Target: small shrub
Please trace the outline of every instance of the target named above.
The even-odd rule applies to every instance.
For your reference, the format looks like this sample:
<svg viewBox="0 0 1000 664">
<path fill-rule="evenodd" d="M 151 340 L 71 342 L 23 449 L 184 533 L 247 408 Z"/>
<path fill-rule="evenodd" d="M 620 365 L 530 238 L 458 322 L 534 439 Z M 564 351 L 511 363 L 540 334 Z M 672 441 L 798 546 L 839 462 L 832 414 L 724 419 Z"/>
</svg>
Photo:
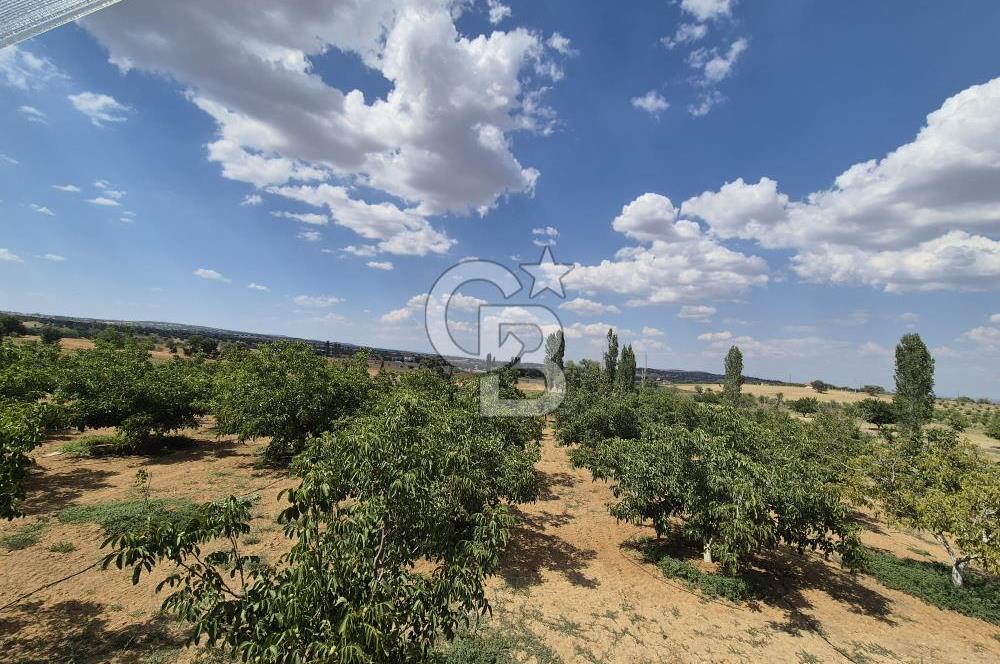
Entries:
<svg viewBox="0 0 1000 664">
<path fill-rule="evenodd" d="M 69 456 L 81 458 L 102 456 L 110 454 L 120 453 L 126 450 L 127 446 L 121 438 L 115 434 L 81 436 L 60 446 L 60 451 Z"/>
<path fill-rule="evenodd" d="M 200 508 L 190 501 L 181 499 L 173 500 L 150 500 L 116 501 L 96 505 L 74 506 L 62 510 L 57 517 L 64 523 L 99 523 L 109 537 L 129 532 L 143 532 L 150 520 L 157 524 L 181 526 L 200 515 Z"/>
<path fill-rule="evenodd" d="M 952 584 L 950 567 L 939 563 L 898 558 L 886 552 L 873 550 L 868 552 L 862 569 L 887 587 L 899 590 L 940 608 L 952 610 L 967 616 L 981 619 L 1000 626 L 1000 580 L 966 571 L 963 587 L 957 587 Z"/>
<path fill-rule="evenodd" d="M 1000 413 L 996 413 L 992 418 L 986 427 L 985 432 L 986 435 L 997 440 L 1000 440 Z"/>
<path fill-rule="evenodd" d="M 0 546 L 2 546 L 8 551 L 21 550 L 33 546 L 39 542 L 41 534 L 46 525 L 44 521 L 40 521 L 35 523 L 22 526 L 14 533 L 0 538 Z"/>
<path fill-rule="evenodd" d="M 710 597 L 721 597 L 734 602 L 742 602 L 752 597 L 751 590 L 746 581 L 741 578 L 714 573 L 705 572 L 687 562 L 664 554 L 657 563 L 657 567 L 668 577 L 680 579 Z"/>
<path fill-rule="evenodd" d="M 819 401 L 814 397 L 805 397 L 788 402 L 789 407 L 794 411 L 804 415 L 817 413 L 819 409 Z"/>
<path fill-rule="evenodd" d="M 61 541 L 53 544 L 48 547 L 48 551 L 55 553 L 61 553 L 63 554 L 72 552 L 76 550 L 75 545 L 71 542 L 65 541 Z"/>
<path fill-rule="evenodd" d="M 563 660 L 525 625 L 504 624 L 498 627 L 465 632 L 457 636 L 451 645 L 439 651 L 433 660 L 441 664 L 513 664 L 526 659 L 543 664 L 562 664 Z"/>
</svg>

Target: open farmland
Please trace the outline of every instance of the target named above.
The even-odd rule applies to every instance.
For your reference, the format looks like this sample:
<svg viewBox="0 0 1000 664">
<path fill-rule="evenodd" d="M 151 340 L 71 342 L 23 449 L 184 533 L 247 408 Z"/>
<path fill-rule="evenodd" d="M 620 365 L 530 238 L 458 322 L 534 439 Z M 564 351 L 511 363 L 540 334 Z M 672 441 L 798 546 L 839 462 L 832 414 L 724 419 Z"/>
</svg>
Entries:
<svg viewBox="0 0 1000 664">
<path fill-rule="evenodd" d="M 871 396 L 863 392 L 834 389 L 830 389 L 824 392 L 819 392 L 806 386 L 796 385 L 774 385 L 746 384 L 741 387 L 743 392 L 755 397 L 762 396 L 775 400 L 779 394 L 787 401 L 803 398 L 813 397 L 822 402 L 855 403 Z M 682 385 L 677 386 L 680 390 L 693 391 L 699 388 L 707 390 L 721 391 L 723 385 L 716 383 L 714 384 Z M 876 395 L 880 399 L 891 399 L 891 395 Z"/>
<path fill-rule="evenodd" d="M 1000 63 L 996 55 L 1000 2 L 752 2 L 745 0 L 534 2 L 522 0 L 0 0 L 0 586 L 0 664 L 959 664 L 1000 661 Z"/>
<path fill-rule="evenodd" d="M 588 472 L 573 467 L 547 431 L 537 467 L 544 487 L 537 501 L 519 508 L 519 524 L 497 576 L 488 584 L 495 614 L 478 629 L 496 630 L 512 639 L 526 661 L 676 662 L 697 661 L 784 661 L 953 662 L 986 661 L 1000 656 L 1000 627 L 933 607 L 904 593 L 886 588 L 864 574 L 853 577 L 818 556 L 782 555 L 762 561 L 787 570 L 772 580 L 775 596 L 751 606 L 710 599 L 665 576 L 628 544 L 651 535 L 651 530 L 616 523 L 604 507 L 611 498 L 608 483 L 592 481 Z M 75 458 L 59 451 L 78 435 L 60 436 L 37 449 L 38 466 L 29 481 L 25 520 L 0 525 L 4 538 L 39 523 L 37 542 L 0 555 L 0 606 L 38 588 L 43 589 L 0 612 L 6 662 L 64 661 L 87 662 L 187 662 L 212 659 L 214 653 L 182 650 L 183 628 L 159 612 L 161 598 L 153 593 L 159 573 L 133 587 L 126 572 L 87 567 L 101 558 L 99 523 L 65 523 L 59 517 L 69 508 L 138 499 L 133 477 L 140 468 L 150 472 L 152 498 L 203 501 L 235 493 L 258 493 L 262 497 L 254 512 L 249 550 L 275 560 L 289 547 L 273 520 L 279 510 L 278 491 L 295 483 L 283 473 L 255 468 L 263 442 L 240 444 L 229 438 L 218 439 L 209 428 L 187 431 L 193 446 L 155 457 Z M 932 541 L 865 519 L 864 543 L 916 560 L 941 560 Z"/>
<path fill-rule="evenodd" d="M 990 555 L 958 567 L 967 585 L 954 587 L 948 571 L 955 564 L 925 523 L 887 511 L 893 485 L 882 488 L 881 469 L 893 463 L 896 436 L 920 435 L 928 454 L 949 454 L 970 488 L 970 510 L 994 491 L 997 468 L 974 450 L 998 448 L 979 423 L 993 414 L 991 404 L 926 403 L 938 420 L 912 435 L 890 401 L 843 398 L 856 393 L 831 390 L 816 410 L 793 414 L 786 405 L 814 391 L 740 384 L 740 351 L 730 350 L 724 385 L 683 388 L 641 386 L 631 351 L 608 332 L 616 363 L 566 363 L 566 401 L 549 417 L 485 418 L 478 413 L 480 375 L 454 371 L 437 361 L 394 367 L 365 355 L 328 359 L 303 343 L 227 347 L 207 358 L 202 342 L 191 357 L 128 334 L 47 346 L 26 337 L 1 342 L 5 363 L 0 386 L 8 397 L 7 431 L 35 408 L 43 429 L 12 503 L 19 514 L 0 525 L 0 642 L 10 662 L 238 662 L 230 644 L 184 646 L 194 626 L 214 619 L 210 613 L 179 613 L 175 587 L 156 588 L 170 577 L 198 589 L 198 603 L 244 601 L 258 582 L 278 593 L 303 576 L 301 557 L 318 539 L 341 549 L 351 568 L 324 567 L 320 579 L 339 578 L 364 590 L 354 601 L 365 607 L 373 585 L 389 596 L 432 578 L 430 560 L 472 567 L 472 605 L 449 614 L 460 595 L 435 610 L 458 621 L 454 643 L 436 631 L 411 661 L 590 662 L 782 661 L 939 662 L 986 661 L 1000 657 L 1000 607 Z M 399 561 L 369 568 L 369 576 L 353 577 L 415 513 L 432 520 L 435 534 L 455 527 L 454 506 L 435 518 L 438 489 L 469 478 L 476 491 L 494 491 L 505 518 L 483 506 L 480 518 L 496 518 L 495 562 L 464 563 L 451 542 L 413 557 L 409 541 L 398 551 Z M 688 464 L 671 482 L 692 483 L 682 499 L 709 490 L 696 479 L 730 457 L 740 460 L 720 471 L 726 490 L 751 486 L 772 507 L 743 528 L 762 528 L 760 540 L 731 539 L 719 529 L 702 542 L 689 521 L 699 505 L 659 512 L 663 494 L 644 488 Z M 349 538 L 328 540 L 288 507 L 311 499 L 320 483 L 345 487 L 337 500 L 309 511 Z M 515 363 L 494 373 L 508 399 L 534 399 L 546 383 L 519 374 Z M 397 524 L 371 540 L 354 505 L 372 499 L 377 521 Z M 221 570 L 237 587 L 218 596 L 202 585 L 207 570 Z M 785 512 L 818 515 L 815 525 L 787 522 L 776 540 L 766 533 Z M 951 411 L 961 406 L 977 421 L 959 438 Z M 565 341 L 555 334 L 547 342 L 550 364 L 562 362 Z M 398 506 L 386 510 L 404 474 L 414 478 Z M 179 554 L 168 543 L 195 536 L 201 547 Z M 238 519 L 228 541 L 210 519 Z M 909 464 L 938 473 L 939 461 L 916 456 Z M 716 497 L 721 505 L 741 505 L 742 491 Z M 467 454 L 482 455 L 467 468 L 450 465 Z M 331 596 L 313 609 L 322 613 L 339 604 Z M 221 622 L 217 628 L 236 634 L 240 624 Z M 744 470 L 768 476 L 745 484 Z M 141 562 L 153 547 L 165 547 L 146 564 Z M 907 338 L 921 358 L 919 338 Z M 401 576 L 379 586 L 386 572 Z"/>
</svg>

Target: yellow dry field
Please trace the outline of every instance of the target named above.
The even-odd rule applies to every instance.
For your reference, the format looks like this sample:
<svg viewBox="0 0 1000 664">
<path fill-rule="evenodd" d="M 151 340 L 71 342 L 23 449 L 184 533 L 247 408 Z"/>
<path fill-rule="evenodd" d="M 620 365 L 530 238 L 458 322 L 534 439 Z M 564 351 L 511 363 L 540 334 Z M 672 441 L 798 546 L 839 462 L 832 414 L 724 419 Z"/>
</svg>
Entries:
<svg viewBox="0 0 1000 664">
<path fill-rule="evenodd" d="M 618 523 L 608 514 L 609 486 L 570 466 L 565 449 L 556 445 L 547 430 L 538 471 L 544 487 L 536 503 L 519 506 L 520 521 L 499 572 L 487 585 L 495 611 L 482 627 L 518 631 L 525 661 L 532 661 L 527 652 L 544 648 L 567 662 L 1000 662 L 1000 628 L 931 606 L 862 575 L 853 576 L 817 556 L 780 552 L 765 560 L 775 592 L 773 599 L 746 606 L 711 600 L 664 576 L 628 545 L 652 530 Z M 39 524 L 39 542 L 20 550 L 0 552 L 0 645 L 3 662 L 145 663 L 194 662 L 206 653 L 182 648 L 182 627 L 158 611 L 162 598 L 153 592 L 162 570 L 132 586 L 128 573 L 94 566 L 101 556 L 102 529 L 95 523 L 62 523 L 57 516 L 66 507 L 138 498 L 133 482 L 139 468 L 151 474 L 152 498 L 186 498 L 196 501 L 256 492 L 262 495 L 253 519 L 250 550 L 275 561 L 289 546 L 273 521 L 279 510 L 278 491 L 296 483 L 284 473 L 256 468 L 262 442 L 246 444 L 216 438 L 207 428 L 186 432 L 196 444 L 158 457 L 71 458 L 59 449 L 76 435 L 51 440 L 34 451 L 38 463 L 29 480 L 25 519 L 0 524 L 0 536 L 13 534 L 26 525 Z M 864 518 L 866 543 L 910 557 L 938 558 L 935 544 Z"/>
<path fill-rule="evenodd" d="M 823 402 L 853 403 L 870 397 L 867 393 L 833 389 L 823 393 L 818 393 L 814 390 L 802 386 L 745 384 L 740 388 L 743 393 L 755 396 L 764 396 L 770 398 L 776 398 L 777 393 L 781 393 L 786 401 L 807 397 L 814 397 Z M 681 384 L 675 386 L 682 390 L 694 391 L 696 387 L 721 391 L 722 387 L 720 383 L 695 385 Z M 890 399 L 891 397 L 884 395 L 877 398 Z"/>
</svg>

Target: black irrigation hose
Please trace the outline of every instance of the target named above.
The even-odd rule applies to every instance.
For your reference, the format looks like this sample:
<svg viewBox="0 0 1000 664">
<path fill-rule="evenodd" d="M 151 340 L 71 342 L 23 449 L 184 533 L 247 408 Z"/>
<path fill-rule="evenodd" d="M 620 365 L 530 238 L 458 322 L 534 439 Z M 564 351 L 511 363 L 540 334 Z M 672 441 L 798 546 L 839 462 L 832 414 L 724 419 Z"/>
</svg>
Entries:
<svg viewBox="0 0 1000 664">
<path fill-rule="evenodd" d="M 60 579 L 45 584 L 35 589 L 16 598 L 4 606 L 0 607 L 0 613 L 18 604 L 29 597 L 41 591 L 60 584 L 84 573 L 101 564 L 103 558 L 87 566 Z"/>
<path fill-rule="evenodd" d="M 26 599 L 37 593 L 65 582 L 83 574 L 101 564 L 104 559 L 104 555 L 100 559 L 83 568 L 57 580 L 46 583 L 28 592 L 17 597 L 6 604 L 0 607 L 0 613 L 12 608 Z M 282 477 L 269 483 L 244 494 L 241 494 L 237 497 L 246 497 L 266 490 L 284 481 L 289 478 Z"/>
</svg>

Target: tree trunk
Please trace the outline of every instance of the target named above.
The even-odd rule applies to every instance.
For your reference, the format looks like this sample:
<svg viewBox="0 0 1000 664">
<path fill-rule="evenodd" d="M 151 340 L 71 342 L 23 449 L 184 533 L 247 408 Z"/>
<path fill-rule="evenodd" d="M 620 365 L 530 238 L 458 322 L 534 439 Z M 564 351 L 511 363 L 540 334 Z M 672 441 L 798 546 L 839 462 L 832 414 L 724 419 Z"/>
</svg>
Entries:
<svg viewBox="0 0 1000 664">
<path fill-rule="evenodd" d="M 955 561 L 952 566 L 952 582 L 955 587 L 961 587 L 963 583 L 962 567 L 964 563 L 960 561 Z"/>
<path fill-rule="evenodd" d="M 935 537 L 946 551 L 951 565 L 951 575 L 953 586 L 958 587 L 962 587 L 964 581 L 962 568 L 969 562 L 968 558 L 959 559 L 950 544 L 944 533 L 936 533 Z"/>
<path fill-rule="evenodd" d="M 710 538 L 704 542 L 703 557 L 704 562 L 709 563 L 713 563 L 711 548 L 712 538 Z"/>
</svg>

